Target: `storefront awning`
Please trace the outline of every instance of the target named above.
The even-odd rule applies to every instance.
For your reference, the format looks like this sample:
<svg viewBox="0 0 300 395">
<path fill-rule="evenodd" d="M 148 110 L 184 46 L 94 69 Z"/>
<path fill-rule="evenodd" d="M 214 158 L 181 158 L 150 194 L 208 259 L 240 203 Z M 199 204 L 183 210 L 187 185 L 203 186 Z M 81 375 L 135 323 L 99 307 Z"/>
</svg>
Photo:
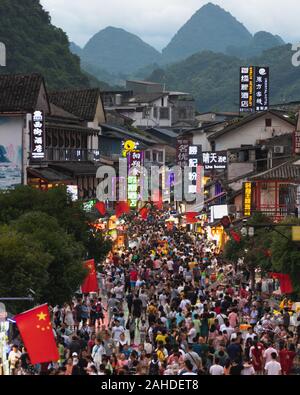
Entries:
<svg viewBox="0 0 300 395">
<path fill-rule="evenodd" d="M 48 168 L 28 168 L 28 175 L 32 177 L 39 178 L 48 182 L 52 183 L 56 182 L 58 183 L 71 182 L 73 181 L 72 177 L 61 172 L 57 170 L 50 168 L 46 167 Z"/>
</svg>

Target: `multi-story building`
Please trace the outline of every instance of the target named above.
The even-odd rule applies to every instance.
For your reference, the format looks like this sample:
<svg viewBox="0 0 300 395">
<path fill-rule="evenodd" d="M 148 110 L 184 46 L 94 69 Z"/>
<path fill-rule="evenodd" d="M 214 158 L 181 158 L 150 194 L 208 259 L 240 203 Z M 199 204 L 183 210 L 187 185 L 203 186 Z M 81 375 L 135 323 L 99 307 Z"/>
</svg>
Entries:
<svg viewBox="0 0 300 395">
<path fill-rule="evenodd" d="M 180 130 L 192 127 L 198 125 L 195 116 L 195 101 L 189 93 L 165 91 L 160 84 L 142 81 L 127 81 L 126 91 L 112 92 L 103 92 L 102 95 L 107 113 L 116 112 L 132 120 L 132 125 L 139 128 L 146 129 L 153 127 L 166 128 L 171 128 Z"/>
<path fill-rule="evenodd" d="M 99 145 L 100 123 L 106 121 L 99 90 L 80 90 L 54 93 L 49 95 L 42 76 L 35 74 L 29 75 L 0 75 L 0 188 L 4 189 L 13 187 L 20 184 L 29 185 L 43 189 L 48 189 L 61 184 L 67 185 L 77 190 L 79 199 L 86 199 L 95 198 L 97 184 L 96 175 L 97 169 L 102 163 L 111 164 L 109 160 L 100 156 Z"/>
</svg>

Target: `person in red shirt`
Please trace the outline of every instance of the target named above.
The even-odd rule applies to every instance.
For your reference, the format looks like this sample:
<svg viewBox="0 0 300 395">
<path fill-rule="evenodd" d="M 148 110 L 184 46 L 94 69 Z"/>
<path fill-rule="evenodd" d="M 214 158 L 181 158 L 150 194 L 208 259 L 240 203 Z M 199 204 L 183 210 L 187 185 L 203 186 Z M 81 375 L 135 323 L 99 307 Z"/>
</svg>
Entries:
<svg viewBox="0 0 300 395">
<path fill-rule="evenodd" d="M 259 339 L 255 338 L 253 344 L 254 344 L 250 349 L 250 358 L 252 358 L 253 367 L 254 367 L 256 373 L 259 374 L 263 374 L 263 354 L 264 348 L 262 344 L 258 342 L 258 340 Z"/>
<path fill-rule="evenodd" d="M 134 290 L 135 286 L 138 276 L 138 271 L 134 268 L 132 268 L 130 272 L 130 277 L 131 289 Z"/>
<path fill-rule="evenodd" d="M 245 285 L 242 285 L 242 288 L 240 290 L 240 297 L 243 299 L 247 299 L 248 297 L 248 293 L 246 289 L 245 290 Z"/>
<path fill-rule="evenodd" d="M 281 348 L 279 352 L 280 363 L 282 368 L 282 371 L 283 375 L 290 375 L 292 368 L 293 368 L 294 360 L 296 356 L 295 348 L 294 344 L 292 344 L 290 346 L 288 351 L 287 346 L 286 344 L 281 346 Z"/>
</svg>

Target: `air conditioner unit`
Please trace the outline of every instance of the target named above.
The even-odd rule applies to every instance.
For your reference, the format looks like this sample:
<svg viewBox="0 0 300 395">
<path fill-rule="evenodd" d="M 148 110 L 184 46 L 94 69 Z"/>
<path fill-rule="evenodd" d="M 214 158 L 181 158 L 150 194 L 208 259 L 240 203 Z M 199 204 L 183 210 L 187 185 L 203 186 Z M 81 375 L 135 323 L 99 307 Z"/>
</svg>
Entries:
<svg viewBox="0 0 300 395">
<path fill-rule="evenodd" d="M 238 162 L 238 154 L 230 154 L 229 157 L 229 161 L 230 163 L 234 163 Z"/>
<path fill-rule="evenodd" d="M 277 154 L 283 154 L 284 152 L 284 146 L 274 146 L 274 153 Z"/>
</svg>

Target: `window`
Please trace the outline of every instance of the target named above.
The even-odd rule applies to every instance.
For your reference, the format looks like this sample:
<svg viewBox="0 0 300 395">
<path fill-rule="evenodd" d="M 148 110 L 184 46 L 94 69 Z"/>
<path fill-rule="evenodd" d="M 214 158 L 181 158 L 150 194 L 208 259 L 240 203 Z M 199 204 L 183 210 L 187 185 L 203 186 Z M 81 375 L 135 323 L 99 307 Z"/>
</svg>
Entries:
<svg viewBox="0 0 300 395">
<path fill-rule="evenodd" d="M 158 154 L 158 162 L 163 163 L 163 158 L 164 154 L 163 156 L 163 151 L 159 151 Z"/>
<path fill-rule="evenodd" d="M 170 118 L 169 112 L 169 108 L 167 107 L 161 107 L 160 110 L 160 119 L 163 120 L 169 120 Z"/>
<path fill-rule="evenodd" d="M 150 109 L 148 107 L 144 107 L 143 110 L 143 119 L 149 118 L 150 114 Z"/>
<path fill-rule="evenodd" d="M 212 152 L 215 152 L 216 150 L 216 145 L 215 141 L 212 141 L 211 144 L 211 148 Z"/>
<path fill-rule="evenodd" d="M 156 162 L 157 160 L 157 152 L 154 151 L 153 154 L 153 162 Z"/>
<path fill-rule="evenodd" d="M 265 127 L 272 127 L 272 119 L 265 119 Z"/>
<path fill-rule="evenodd" d="M 154 107 L 153 112 L 154 115 L 153 115 L 156 120 L 158 117 L 158 108 L 156 107 Z"/>
<path fill-rule="evenodd" d="M 188 118 L 187 115 L 187 109 L 185 108 L 179 108 L 178 113 L 179 120 L 180 119 L 184 120 Z"/>
<path fill-rule="evenodd" d="M 151 155 L 150 151 L 146 151 L 145 154 L 145 159 L 148 161 L 152 160 L 151 159 Z"/>
</svg>

